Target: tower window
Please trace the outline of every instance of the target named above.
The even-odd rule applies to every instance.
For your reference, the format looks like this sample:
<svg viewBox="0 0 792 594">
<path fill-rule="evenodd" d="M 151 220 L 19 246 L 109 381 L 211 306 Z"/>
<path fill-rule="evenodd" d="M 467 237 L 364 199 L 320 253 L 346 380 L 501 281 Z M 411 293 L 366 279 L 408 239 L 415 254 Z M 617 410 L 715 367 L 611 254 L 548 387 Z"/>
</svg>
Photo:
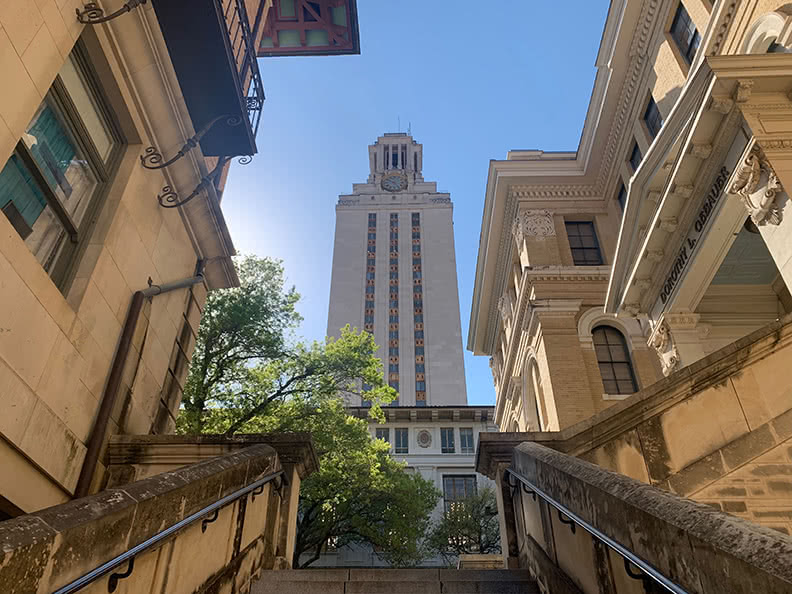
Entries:
<svg viewBox="0 0 792 594">
<path fill-rule="evenodd" d="M 701 37 L 684 6 L 680 0 L 670 30 L 670 35 L 674 40 L 684 60 L 691 65 L 701 41 Z"/>
<path fill-rule="evenodd" d="M 631 394 L 637 391 L 637 385 L 631 360 L 625 339 L 621 332 L 609 326 L 600 326 L 591 331 L 599 368 L 606 394 Z"/>
<path fill-rule="evenodd" d="M 393 169 L 398 168 L 398 152 L 394 149 L 391 154 L 391 163 Z"/>
<path fill-rule="evenodd" d="M 572 253 L 573 261 L 576 266 L 596 266 L 604 264 L 602 258 L 595 231 L 593 222 L 566 222 L 565 225 L 569 243 Z"/>
</svg>

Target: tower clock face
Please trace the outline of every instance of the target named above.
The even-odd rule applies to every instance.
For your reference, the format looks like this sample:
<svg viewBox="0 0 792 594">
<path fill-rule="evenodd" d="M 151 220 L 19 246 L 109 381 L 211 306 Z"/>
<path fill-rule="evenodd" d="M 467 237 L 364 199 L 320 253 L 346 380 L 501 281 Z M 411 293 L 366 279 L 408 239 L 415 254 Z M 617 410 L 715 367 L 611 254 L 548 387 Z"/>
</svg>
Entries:
<svg viewBox="0 0 792 594">
<path fill-rule="evenodd" d="M 406 188 L 407 184 L 407 180 L 404 176 L 396 174 L 397 175 L 391 175 L 384 177 L 381 183 L 381 187 L 386 190 L 393 192 L 400 191 Z"/>
</svg>

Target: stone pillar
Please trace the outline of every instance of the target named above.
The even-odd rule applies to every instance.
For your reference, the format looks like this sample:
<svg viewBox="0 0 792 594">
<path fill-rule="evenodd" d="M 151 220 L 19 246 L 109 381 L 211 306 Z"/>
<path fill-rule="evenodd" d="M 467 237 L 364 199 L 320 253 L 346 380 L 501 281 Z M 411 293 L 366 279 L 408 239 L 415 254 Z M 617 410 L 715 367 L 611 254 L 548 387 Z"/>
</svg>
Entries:
<svg viewBox="0 0 792 594">
<path fill-rule="evenodd" d="M 548 425 L 545 430 L 561 430 L 591 416 L 596 412 L 593 399 L 594 391 L 589 383 L 585 360 L 579 338 L 576 317 L 581 304 L 581 300 L 556 300 L 552 299 L 534 304 L 540 326 L 541 340 L 537 354 L 541 370 L 546 367 L 547 373 L 541 377 L 545 400 L 548 404 Z"/>
<path fill-rule="evenodd" d="M 519 545 L 517 537 L 516 522 L 514 507 L 511 491 L 505 472 L 509 464 L 499 464 L 496 477 L 496 498 L 497 502 L 502 553 L 504 561 L 504 568 L 515 569 L 519 567 Z"/>
<path fill-rule="evenodd" d="M 285 482 L 281 489 L 281 495 L 278 540 L 276 550 L 276 556 L 285 558 L 290 564 L 294 555 L 296 539 L 297 516 L 301 479 L 296 465 L 288 464 L 283 466 Z"/>
</svg>

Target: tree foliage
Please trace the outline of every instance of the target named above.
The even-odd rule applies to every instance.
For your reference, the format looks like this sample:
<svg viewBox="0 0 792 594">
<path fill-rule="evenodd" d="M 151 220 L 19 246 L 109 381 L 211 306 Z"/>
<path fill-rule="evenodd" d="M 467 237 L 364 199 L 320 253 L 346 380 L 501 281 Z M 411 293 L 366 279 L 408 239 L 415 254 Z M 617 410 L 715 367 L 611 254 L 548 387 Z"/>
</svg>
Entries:
<svg viewBox="0 0 792 594">
<path fill-rule="evenodd" d="M 492 554 L 501 552 L 498 513 L 495 495 L 491 488 L 485 487 L 476 494 L 450 504 L 440 520 L 432 526 L 427 539 L 427 548 L 437 554 L 449 559 L 462 554 Z"/>
<path fill-rule="evenodd" d="M 395 566 L 416 565 L 425 556 L 421 545 L 429 524 L 429 517 L 437 502 L 439 494 L 432 483 L 419 476 L 405 473 L 404 465 L 390 457 L 388 443 L 370 438 L 367 421 L 347 415 L 340 398 L 326 399 L 319 403 L 300 397 L 270 406 L 266 415 L 258 417 L 248 426 L 262 432 L 285 431 L 308 431 L 312 433 L 320 457 L 320 469 L 301 484 L 296 543 L 293 567 L 307 567 L 317 560 L 327 546 L 368 545 Z"/>
<path fill-rule="evenodd" d="M 311 432 L 320 458 L 320 469 L 301 484 L 294 567 L 311 565 L 328 544 L 339 546 L 367 543 L 395 565 L 414 565 L 423 557 L 421 545 L 439 494 L 431 482 L 405 472 L 404 465 L 390 458 L 388 444 L 371 438 L 367 420 L 351 417 L 344 408 L 344 394 L 354 393 L 371 402 L 370 419 L 382 420 L 381 405 L 392 401 L 398 394 L 385 384 L 382 364 L 372 335 L 345 327 L 338 338 L 307 345 L 292 341 L 290 334 L 301 319 L 294 307 L 298 297 L 294 289 L 285 289 L 283 269 L 278 261 L 248 257 L 237 260 L 241 287 L 212 292 L 207 300 L 183 399 L 184 409 L 176 424 L 181 433 L 257 433 L 303 431 Z"/>
</svg>

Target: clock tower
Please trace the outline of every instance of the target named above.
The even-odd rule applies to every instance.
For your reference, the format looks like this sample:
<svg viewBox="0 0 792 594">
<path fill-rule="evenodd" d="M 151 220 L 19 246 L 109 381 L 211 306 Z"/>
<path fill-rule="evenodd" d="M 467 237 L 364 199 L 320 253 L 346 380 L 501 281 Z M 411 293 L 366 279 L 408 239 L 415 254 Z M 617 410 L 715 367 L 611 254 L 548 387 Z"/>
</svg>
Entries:
<svg viewBox="0 0 792 594">
<path fill-rule="evenodd" d="M 438 192 L 435 182 L 425 182 L 422 173 L 422 146 L 406 133 L 386 133 L 369 146 L 369 175 L 366 183 L 354 184 L 352 193 L 339 196 L 336 208 L 336 224 L 327 335 L 338 336 L 340 328 L 348 324 L 373 334 L 380 350 L 388 383 L 399 392 L 398 406 L 467 405 L 452 217 L 453 209 L 449 193 Z M 361 405 L 358 397 L 349 404 Z"/>
</svg>

